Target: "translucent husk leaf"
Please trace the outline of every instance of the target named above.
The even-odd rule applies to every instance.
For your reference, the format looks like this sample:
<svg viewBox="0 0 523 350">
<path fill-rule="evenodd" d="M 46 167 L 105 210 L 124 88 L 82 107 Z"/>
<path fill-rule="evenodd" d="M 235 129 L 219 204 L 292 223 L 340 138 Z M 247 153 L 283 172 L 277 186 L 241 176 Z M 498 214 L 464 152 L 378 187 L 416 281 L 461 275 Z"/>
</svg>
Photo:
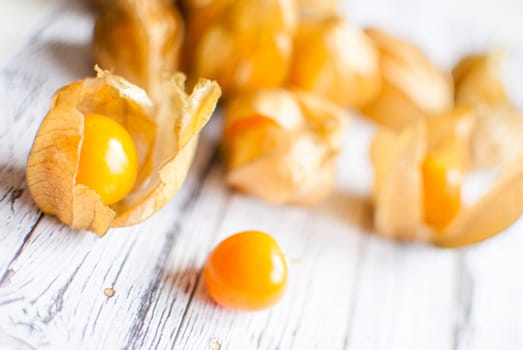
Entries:
<svg viewBox="0 0 523 350">
<path fill-rule="evenodd" d="M 518 156 L 523 148 L 523 113 L 511 107 L 490 106 L 484 105 L 475 108 L 475 113 L 476 119 L 472 131 L 470 142 L 470 159 L 471 167 L 477 169 L 491 167 L 500 163 L 505 163 Z"/>
<path fill-rule="evenodd" d="M 305 16 L 299 24 L 297 32 L 294 38 L 294 48 L 292 68 L 289 78 L 289 85 L 305 90 L 316 93 L 338 104 L 357 108 L 361 108 L 375 98 L 380 89 L 381 81 L 378 52 L 373 43 L 363 32 L 337 15 L 319 17 L 315 16 Z"/>
<path fill-rule="evenodd" d="M 297 129 L 303 126 L 304 120 L 300 106 L 296 99 L 296 95 L 287 90 L 279 89 L 268 89 L 249 93 L 244 93 L 229 101 L 226 106 L 226 117 L 225 122 L 227 127 L 234 123 L 255 113 L 272 119 L 279 124 L 285 129 Z"/>
<path fill-rule="evenodd" d="M 421 163 L 428 153 L 448 143 L 450 136 L 458 143 L 459 154 L 449 156 L 462 157 L 463 169 L 467 169 L 470 165 L 474 165 L 474 153 L 469 150 L 479 141 L 475 132 L 479 125 L 484 128 L 484 116 L 478 115 L 474 109 L 462 107 L 445 116 L 426 120 L 407 127 L 400 132 L 383 129 L 377 133 L 371 147 L 371 157 L 375 172 L 375 180 L 373 197 L 375 208 L 375 227 L 377 232 L 390 238 L 431 242 L 438 245 L 453 247 L 471 244 L 488 238 L 500 232 L 517 220 L 523 211 L 523 146 L 514 144 L 510 158 L 497 154 L 492 165 L 504 165 L 501 173 L 492 189 L 476 203 L 468 207 L 463 206 L 457 214 L 447 226 L 441 229 L 436 229 L 423 222 L 423 196 Z M 491 119 L 503 124 L 507 122 L 490 115 Z M 490 131 L 495 133 L 496 129 L 490 128 Z M 488 136 L 486 129 L 484 136 Z"/>
<path fill-rule="evenodd" d="M 202 79 L 196 84 L 190 96 L 184 90 L 185 77 L 180 72 L 170 81 L 163 81 L 163 99 L 157 114 L 158 135 L 156 140 L 154 157 L 151 159 L 153 172 L 144 182 L 145 186 L 140 190 L 127 196 L 118 206 L 118 213 L 113 226 L 122 226 L 131 225 L 144 220 L 163 207 L 181 187 L 188 172 L 197 144 L 198 139 L 197 135 L 210 118 L 214 110 L 221 93 L 219 86 L 214 82 Z"/>
<path fill-rule="evenodd" d="M 230 101 L 225 114 L 226 122 L 225 135 L 223 143 L 224 154 L 229 168 L 227 180 L 231 186 L 270 202 L 308 205 L 316 203 L 325 197 L 332 190 L 334 182 L 334 165 L 341 147 L 341 140 L 347 118 L 346 112 L 333 104 L 313 95 L 280 89 L 274 90 L 263 90 L 236 98 Z M 233 134 L 226 132 L 229 128 L 253 116 L 264 116 L 274 123 L 253 124 L 251 128 Z"/>
<path fill-rule="evenodd" d="M 425 120 L 428 129 L 427 138 L 427 146 L 429 151 L 447 144 L 454 139 L 461 144 L 459 148 L 464 151 L 463 158 L 464 167 L 469 167 L 470 154 L 467 154 L 470 148 L 469 144 L 473 127 L 478 123 L 476 111 L 468 106 L 457 106 L 450 112 L 442 116 L 439 116 Z"/>
<path fill-rule="evenodd" d="M 183 2 L 184 10 L 184 15 L 186 27 L 186 36 L 183 43 L 182 56 L 182 64 L 185 71 L 191 71 L 193 68 L 195 52 L 198 44 L 207 30 L 214 22 L 220 18 L 234 0 L 212 0 L 208 1 L 192 0 L 187 0 Z"/>
<path fill-rule="evenodd" d="M 426 128 L 421 122 L 412 127 L 407 128 L 399 134 L 383 129 L 376 137 L 371 147 L 371 159 L 375 167 L 374 200 L 374 221 L 377 232 L 388 237 L 403 240 L 428 240 L 427 236 L 418 229 L 423 221 L 422 194 L 422 178 L 419 170 L 426 151 Z"/>
<path fill-rule="evenodd" d="M 102 235 L 112 226 L 132 225 L 144 220 L 162 207 L 179 189 L 189 169 L 197 142 L 197 134 L 210 117 L 220 95 L 220 89 L 216 83 L 203 80 L 197 85 L 190 96 L 184 92 L 184 78 L 180 75 L 162 82 L 163 101 L 156 107 L 144 91 L 123 79 L 106 71 L 98 70 L 98 77 L 75 82 L 60 89 L 53 98 L 49 112 L 44 119 L 35 139 L 27 164 L 27 179 L 29 188 L 37 205 L 44 213 L 55 215 L 64 223 L 76 229 L 87 229 Z M 98 195 L 86 186 L 75 183 L 80 151 L 83 138 L 83 115 L 88 113 L 102 114 L 111 118 L 123 125 L 132 137 L 138 152 L 139 172 L 137 181 L 131 192 L 121 201 L 110 207 L 103 205 Z"/>
<path fill-rule="evenodd" d="M 373 41 L 379 50 L 383 84 L 380 92 L 373 102 L 363 109 L 364 114 L 374 120 L 386 126 L 397 128 L 404 126 L 413 121 L 436 115 L 440 115 L 450 111 L 453 105 L 453 88 L 451 76 L 440 70 L 416 47 L 376 29 L 367 29 L 366 33 Z"/>
<path fill-rule="evenodd" d="M 46 214 L 56 215 L 60 220 L 74 228 L 86 228 L 101 234 L 107 230 L 114 218 L 115 212 L 108 207 L 104 206 L 96 193 L 82 185 L 75 185 L 74 180 L 77 170 L 77 163 L 83 131 L 83 114 L 65 104 L 55 105 L 58 100 L 69 91 L 60 90 L 54 97 L 50 112 L 43 121 L 29 157 L 27 167 L 27 178 L 28 186 L 37 205 Z M 77 89 L 82 87 L 71 85 L 69 89 Z M 71 100 L 67 96 L 63 99 Z"/>
<path fill-rule="evenodd" d="M 205 29 L 195 50 L 193 72 L 195 76 L 204 76 L 218 81 L 227 96 L 237 93 L 256 89 L 281 86 L 288 74 L 292 50 L 292 35 L 294 31 L 297 11 L 292 0 L 273 0 L 262 2 L 249 0 L 234 2 L 209 26 Z"/>
<path fill-rule="evenodd" d="M 115 3 L 119 1 L 120 0 L 87 0 L 88 4 L 89 3 L 94 7 L 99 10 L 101 10 L 105 7 L 113 6 Z M 173 0 L 160 0 L 166 4 L 171 5 L 175 3 L 177 1 Z"/>
<path fill-rule="evenodd" d="M 494 188 L 473 206 L 465 209 L 451 222 L 442 235 L 436 235 L 434 238 L 434 243 L 441 246 L 452 247 L 457 247 L 475 243 L 489 238 L 503 231 L 516 221 L 523 214 L 523 157 L 514 160 L 511 164 L 507 165 Z"/>
<path fill-rule="evenodd" d="M 321 14 L 319 15 L 333 14 L 337 13 L 340 4 L 340 0 L 298 0 L 298 5 L 301 13 L 307 15 L 316 15 Z"/>
<path fill-rule="evenodd" d="M 179 68 L 180 54 L 180 49 L 183 37 L 183 21 L 178 11 L 164 0 L 115 0 L 113 5 L 104 7 L 97 19 L 94 31 L 93 42 L 93 50 L 96 63 L 111 70 L 115 73 L 122 76 L 131 82 L 145 89 L 153 99 L 160 95 L 159 87 L 162 75 L 171 75 Z"/>
<path fill-rule="evenodd" d="M 465 57 L 457 64 L 453 70 L 453 75 L 455 87 L 455 102 L 458 104 L 468 104 L 473 106 L 483 104 L 505 106 L 511 105 L 503 83 L 500 76 L 500 67 L 503 54 L 497 50 L 486 55 L 472 55 Z"/>
<path fill-rule="evenodd" d="M 336 153 L 329 154 L 322 150 L 315 144 L 304 138 L 293 144 L 287 152 L 261 157 L 230 171 L 227 177 L 227 183 L 239 190 L 250 194 L 268 202 L 304 205 L 312 205 L 324 199 L 332 190 L 334 186 L 334 160 Z"/>
</svg>

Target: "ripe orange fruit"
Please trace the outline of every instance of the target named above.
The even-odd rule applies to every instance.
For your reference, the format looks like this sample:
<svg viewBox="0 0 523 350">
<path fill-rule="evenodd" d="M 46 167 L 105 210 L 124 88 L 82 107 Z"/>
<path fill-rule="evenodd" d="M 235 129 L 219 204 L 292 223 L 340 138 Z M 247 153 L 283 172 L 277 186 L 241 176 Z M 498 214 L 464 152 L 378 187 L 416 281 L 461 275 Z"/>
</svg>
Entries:
<svg viewBox="0 0 523 350">
<path fill-rule="evenodd" d="M 105 205 L 110 205 L 119 201 L 129 193 L 136 181 L 138 169 L 138 156 L 133 140 L 125 128 L 111 118 L 96 114 L 85 114 L 84 119 L 84 137 L 80 153 L 79 166 L 76 178 L 76 184 L 83 184 L 92 189 L 98 194 Z"/>
<path fill-rule="evenodd" d="M 268 234 L 257 231 L 246 231 L 234 235 L 221 242 L 210 254 L 204 268 L 204 278 L 209 294 L 214 301 L 227 308 L 238 310 L 258 310 L 266 308 L 276 303 L 283 295 L 287 279 L 287 265 L 283 253 L 275 240 Z"/>
</svg>

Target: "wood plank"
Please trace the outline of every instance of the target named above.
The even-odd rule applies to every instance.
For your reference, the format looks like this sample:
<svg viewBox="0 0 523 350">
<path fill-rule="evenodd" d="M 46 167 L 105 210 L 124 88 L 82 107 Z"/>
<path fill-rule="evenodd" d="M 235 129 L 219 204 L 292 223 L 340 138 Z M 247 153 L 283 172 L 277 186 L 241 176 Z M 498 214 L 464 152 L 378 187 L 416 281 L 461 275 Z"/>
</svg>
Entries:
<svg viewBox="0 0 523 350">
<path fill-rule="evenodd" d="M 460 302 L 458 310 L 459 314 L 455 348 L 461 350 L 505 349 L 510 350 L 523 348 L 523 324 L 520 319 L 523 312 L 523 281 L 521 277 L 523 273 L 523 256 L 520 251 L 523 244 L 523 220 L 519 220 L 509 231 L 474 248 L 464 250 L 463 255 L 459 269 L 462 276 Z"/>
<path fill-rule="evenodd" d="M 456 278 L 454 274 L 455 262 L 455 252 L 420 246 L 402 245 L 384 241 L 377 236 L 368 241 L 363 253 L 364 259 L 360 265 L 358 289 L 355 296 L 355 308 L 352 322 L 353 327 L 347 349 L 451 349 L 454 335 L 453 312 L 456 303 L 454 290 Z"/>
<path fill-rule="evenodd" d="M 13 55 L 27 44 L 27 39 L 29 38 L 47 25 L 64 4 L 65 0 L 28 0 L 21 2 L 13 2 L 5 3 L 0 14 L 0 32 L 4 33 L 0 42 L 0 65 L 4 65 Z"/>
<path fill-rule="evenodd" d="M 498 237 L 467 249 L 452 251 L 440 251 L 425 247 L 399 246 L 384 242 L 377 238 L 367 243 L 364 254 L 365 258 L 361 265 L 359 288 L 355 293 L 354 327 L 349 345 L 350 349 L 446 349 L 510 349 L 521 348 L 521 308 L 520 298 L 523 282 L 517 276 L 521 275 L 520 248 L 522 243 L 516 237 L 521 229 L 521 218 L 518 223 Z M 522 37 L 510 41 L 496 35 L 488 21 L 474 22 L 449 10 L 456 5 L 451 2 L 417 2 L 405 1 L 391 8 L 386 0 L 373 0 L 369 2 L 351 2 L 344 5 L 357 23 L 378 25 L 411 40 L 421 47 L 442 67 L 450 68 L 464 54 L 483 51 L 504 43 L 503 49 L 507 52 L 503 73 L 510 95 L 517 105 L 523 107 L 523 81 L 519 78 L 523 69 Z M 388 299 L 391 292 L 395 297 Z M 428 331 L 439 336 L 434 337 Z"/>
<path fill-rule="evenodd" d="M 226 212 L 214 243 L 235 232 L 254 228 L 271 233 L 280 243 L 290 262 L 289 271 L 289 284 L 284 299 L 275 307 L 267 311 L 252 313 L 244 313 L 228 311 L 214 305 L 207 297 L 203 281 L 200 281 L 194 298 L 189 308 L 179 337 L 174 345 L 184 349 L 196 349 L 210 347 L 213 342 L 227 349 L 281 349 L 303 348 L 307 349 L 320 348 L 336 349 L 341 347 L 345 339 L 349 316 L 352 285 L 359 241 L 363 238 L 356 229 L 350 230 L 345 224 L 321 210 L 312 211 L 299 208 L 277 207 L 259 204 L 256 200 L 235 194 Z M 204 261 L 199 261 L 200 269 Z"/>
<path fill-rule="evenodd" d="M 401 349 L 410 348 L 441 349 L 450 347 L 454 330 L 449 322 L 452 316 L 454 279 L 454 253 L 428 247 L 406 246 L 365 235 L 368 225 L 368 206 L 357 196 L 369 191 L 372 179 L 368 157 L 350 151 L 365 149 L 370 141 L 372 130 L 366 122 L 355 120 L 354 130 L 347 135 L 347 144 L 341 159 L 340 179 L 338 193 L 317 209 L 310 210 L 262 205 L 244 197 L 235 196 L 227 212 L 218 239 L 240 230 L 253 227 L 265 229 L 279 239 L 291 260 L 298 259 L 297 263 L 291 265 L 289 290 L 281 304 L 269 311 L 252 314 L 230 312 L 214 308 L 206 296 L 203 281 L 199 284 L 195 298 L 190 306 L 179 338 L 175 344 L 182 348 L 192 349 L 219 344 L 227 349 L 315 349 L 319 348 L 338 349 Z M 422 315 L 431 315 L 431 319 L 425 323 Z"/>
<path fill-rule="evenodd" d="M 157 324 L 149 325 L 146 318 L 162 298 L 163 289 L 171 292 L 168 296 L 175 317 L 169 317 L 169 321 L 182 318 L 185 292 L 194 281 L 184 276 L 192 271 L 166 269 L 165 263 L 174 254 L 172 249 L 182 228 L 179 218 L 185 214 L 189 215 L 201 193 L 201 183 L 215 160 L 212 132 L 202 139 L 202 145 L 185 187 L 173 202 L 159 214 L 145 224 L 128 229 L 113 230 L 102 240 L 87 232 L 73 232 L 46 215 L 42 219 L 29 198 L 24 202 L 15 195 L 10 203 L 8 192 L 3 208 L 15 207 L 18 211 L 7 219 L 16 218 L 13 224 L 29 230 L 32 235 L 13 237 L 11 230 L 5 232 L 13 242 L 12 247 L 2 246 L 8 257 L 1 267 L 8 271 L 0 286 L 0 344 L 10 344 L 15 347 L 52 347 L 119 348 L 125 346 L 138 348 L 143 335 L 158 329 Z M 20 187 L 24 187 L 23 172 L 29 147 L 41 118 L 45 115 L 51 94 L 58 87 L 70 81 L 90 74 L 88 50 L 92 20 L 82 5 L 74 3 L 49 27 L 40 34 L 28 51 L 21 54 L 2 73 L 7 100 L 14 107 L 10 115 L 14 122 L 8 126 L 10 138 L 2 138 L 7 150 L 17 150 L 2 155 L 7 165 L 3 180 L 11 180 Z M 184 255 L 187 245 L 178 244 L 180 254 L 176 254 L 175 267 L 182 268 L 177 260 L 190 259 L 191 255 Z M 33 60 L 50 69 L 52 74 L 48 76 L 41 70 L 35 73 Z M 41 96 L 26 90 L 30 85 L 24 77 L 41 89 Z M 109 300 L 103 293 L 105 288 L 112 288 L 116 294 Z M 197 235 L 192 235 L 186 244 L 198 244 L 200 240 Z M 206 197 L 212 208 L 222 208 L 210 196 Z M 64 64 L 72 56 L 79 59 Z M 13 173 L 12 168 L 23 170 Z M 20 147 L 14 142 L 24 142 Z M 8 211 L 1 209 L 2 215 Z"/>
<path fill-rule="evenodd" d="M 351 301 L 350 318 L 346 331 L 346 340 L 342 349 L 390 349 L 449 349 L 452 343 L 454 332 L 452 321 L 455 302 L 455 252 L 421 245 L 403 244 L 387 240 L 374 234 L 368 234 L 371 229 L 370 209 L 362 224 L 364 236 L 358 250 L 359 259 L 355 262 L 356 270 Z M 356 119 L 347 139 L 346 150 L 341 161 L 347 164 L 340 172 L 341 176 L 346 179 L 349 191 L 365 198 L 371 192 L 373 175 L 369 158 L 366 152 L 373 137 L 374 129 L 368 121 Z"/>
<path fill-rule="evenodd" d="M 4 331 L 11 337 L 22 339 L 34 347 L 48 346 L 53 347 L 66 346 L 72 348 L 140 348 L 139 343 L 146 332 L 158 329 L 158 325 L 148 323 L 146 317 L 154 311 L 159 300 L 166 300 L 160 295 L 170 292 L 168 300 L 183 311 L 185 292 L 192 282 L 183 275 L 189 272 L 182 270 L 173 275 L 173 271 L 165 264 L 174 253 L 176 259 L 190 259 L 189 255 L 177 254 L 172 248 L 182 234 L 190 241 L 200 243 L 198 236 L 184 233 L 177 219 L 190 212 L 196 199 L 200 197 L 201 192 L 197 191 L 187 197 L 187 203 L 173 202 L 145 224 L 128 229 L 114 230 L 101 240 L 88 232 L 74 232 L 58 224 L 51 218 L 44 218 L 24 252 L 24 258 L 17 260 L 13 266 L 15 272 L 1 288 L 0 301 L 3 311 L 0 315 L 0 324 L 8 328 Z M 115 295 L 108 299 L 104 294 L 104 288 L 113 288 Z M 171 317 L 181 319 L 183 312 L 177 312 Z M 180 243 L 177 249 L 185 249 L 187 245 Z"/>
<path fill-rule="evenodd" d="M 11 60 L 0 72 L 0 104 L 5 107 L 4 119 L 0 125 L 0 206 L 11 210 L 0 210 L 0 220 L 5 228 L 0 234 L 3 243 L 0 249 L 0 280 L 5 276 L 11 260 L 19 254 L 41 216 L 33 203 L 25 183 L 25 163 L 33 140 L 42 119 L 48 111 L 50 98 L 57 88 L 71 81 L 91 74 L 90 67 L 89 43 L 92 26 L 92 19 L 84 7 L 76 1 L 67 12 L 63 6 L 57 7 L 63 14 L 32 38 L 30 46 Z M 37 65 L 46 69 L 34 69 Z M 65 31 L 64 28 L 73 28 Z M 56 8 L 51 13 L 56 13 Z M 64 66 L 65 62 L 70 67 Z M 75 68 L 70 70 L 75 64 Z"/>
<path fill-rule="evenodd" d="M 337 192 L 322 205 L 312 209 L 269 205 L 239 194 L 232 194 L 225 188 L 222 171 L 217 164 L 215 146 L 219 124 L 216 118 L 204 133 L 195 162 L 183 189 L 165 209 L 143 224 L 130 228 L 113 230 L 101 240 L 89 233 L 71 231 L 52 218 L 40 215 L 31 200 L 24 182 L 25 160 L 37 127 L 45 114 L 53 91 L 64 84 L 91 74 L 90 41 L 93 16 L 80 2 L 69 2 L 59 17 L 34 37 L 31 45 L 0 71 L 0 104 L 6 107 L 6 118 L 0 125 L 0 244 L 0 348 L 100 348 L 219 349 L 518 349 L 522 347 L 521 315 L 523 311 L 521 273 L 521 220 L 505 235 L 469 249 L 454 251 L 422 246 L 397 244 L 369 234 L 369 208 L 365 198 L 371 187 L 372 175 L 366 150 L 374 129 L 366 122 L 355 120 L 341 159 Z M 217 307 L 207 297 L 201 271 L 206 255 L 218 241 L 233 233 L 245 229 L 266 230 L 277 238 L 290 262 L 290 281 L 285 297 L 274 309 L 256 313 L 236 313 Z M 435 55 L 447 59 L 462 39 L 444 39 L 453 31 L 452 27 L 432 43 Z M 114 292 L 113 297 L 103 294 L 107 288 Z"/>
</svg>

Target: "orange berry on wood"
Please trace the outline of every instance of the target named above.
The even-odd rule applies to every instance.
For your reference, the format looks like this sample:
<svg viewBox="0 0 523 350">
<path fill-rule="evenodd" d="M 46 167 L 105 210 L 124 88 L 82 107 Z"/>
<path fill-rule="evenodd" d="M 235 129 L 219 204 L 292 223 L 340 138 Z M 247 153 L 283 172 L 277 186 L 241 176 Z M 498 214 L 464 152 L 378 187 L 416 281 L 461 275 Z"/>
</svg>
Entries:
<svg viewBox="0 0 523 350">
<path fill-rule="evenodd" d="M 246 231 L 231 236 L 220 243 L 210 254 L 204 268 L 204 277 L 208 292 L 212 299 L 217 303 L 228 308 L 238 310 L 260 310 L 271 306 L 277 302 L 283 295 L 287 279 L 287 265 L 283 253 L 275 240 L 268 234 L 257 231 Z"/>
</svg>

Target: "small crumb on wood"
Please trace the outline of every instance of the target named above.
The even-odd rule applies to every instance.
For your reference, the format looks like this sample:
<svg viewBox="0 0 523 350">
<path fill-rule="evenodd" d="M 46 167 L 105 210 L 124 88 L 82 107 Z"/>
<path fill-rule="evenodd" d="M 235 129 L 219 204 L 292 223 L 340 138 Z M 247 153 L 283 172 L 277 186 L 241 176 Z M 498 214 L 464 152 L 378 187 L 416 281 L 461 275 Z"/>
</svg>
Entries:
<svg viewBox="0 0 523 350">
<path fill-rule="evenodd" d="M 105 288 L 104 291 L 104 295 L 108 297 L 110 297 L 114 296 L 115 292 L 114 289 L 110 288 Z"/>
<path fill-rule="evenodd" d="M 210 349 L 213 350 L 220 350 L 221 348 L 221 343 L 217 340 L 213 340 L 210 345 Z"/>
</svg>

